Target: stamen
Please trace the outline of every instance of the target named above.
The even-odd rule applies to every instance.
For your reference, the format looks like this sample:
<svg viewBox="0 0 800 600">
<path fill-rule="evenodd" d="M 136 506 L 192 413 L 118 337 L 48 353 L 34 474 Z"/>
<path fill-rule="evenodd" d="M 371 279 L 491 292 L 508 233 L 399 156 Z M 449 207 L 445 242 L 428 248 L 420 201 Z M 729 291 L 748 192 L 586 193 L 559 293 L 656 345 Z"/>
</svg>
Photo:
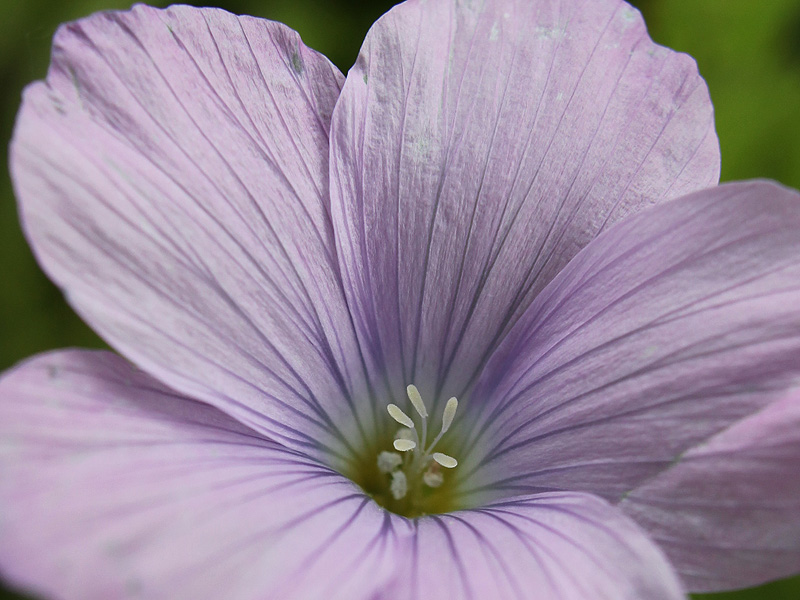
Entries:
<svg viewBox="0 0 800 600">
<path fill-rule="evenodd" d="M 418 445 L 413 440 L 395 439 L 393 443 L 394 448 L 399 451 L 406 452 L 414 449 Z"/>
<path fill-rule="evenodd" d="M 453 396 L 447 401 L 442 415 L 441 430 L 431 443 L 427 444 L 428 411 L 417 387 L 412 384 L 407 386 L 408 398 L 420 418 L 416 421 L 394 403 L 387 404 L 387 410 L 392 419 L 401 425 L 394 436 L 393 447 L 397 452 L 383 451 L 378 454 L 377 461 L 378 470 L 385 475 L 393 500 L 405 499 L 401 506 L 413 513 L 425 514 L 425 510 L 420 508 L 430 502 L 437 502 L 428 498 L 433 489 L 442 487 L 446 480 L 441 468 L 453 469 L 459 462 L 453 457 L 440 452 L 432 452 L 442 436 L 452 427 L 458 406 L 458 400 Z"/>
<path fill-rule="evenodd" d="M 377 465 L 380 472 L 386 474 L 390 473 L 396 469 L 402 464 L 403 460 L 402 456 L 394 452 L 382 451 L 378 456 Z"/>
<path fill-rule="evenodd" d="M 418 390 L 415 385 L 412 384 L 407 386 L 407 394 L 413 406 L 422 419 L 427 419 L 428 413 L 425 405 Z"/>
<path fill-rule="evenodd" d="M 444 410 L 442 422 L 442 428 L 441 432 L 444 433 L 449 429 L 453 421 L 458 405 L 458 401 L 456 397 L 451 397 L 447 402 Z"/>
<path fill-rule="evenodd" d="M 458 461 L 454 458 L 450 456 L 443 453 L 437 452 L 438 453 L 433 453 L 432 457 L 437 463 L 443 467 L 448 468 L 453 468 L 458 465 Z"/>
<path fill-rule="evenodd" d="M 413 420 L 396 405 L 392 403 L 387 405 L 387 410 L 389 414 L 394 420 L 408 428 L 413 429 L 415 426 Z"/>
<path fill-rule="evenodd" d="M 449 429 L 453 421 L 458 405 L 458 401 L 455 397 L 451 397 L 446 404 L 442 419 L 442 429 L 427 449 L 426 452 L 430 453 L 431 451 L 442 437 Z"/>
<path fill-rule="evenodd" d="M 393 496 L 396 500 L 400 500 L 406 496 L 408 489 L 407 477 L 403 471 L 397 470 L 392 473 L 392 480 L 390 486 L 390 490 Z"/>
</svg>

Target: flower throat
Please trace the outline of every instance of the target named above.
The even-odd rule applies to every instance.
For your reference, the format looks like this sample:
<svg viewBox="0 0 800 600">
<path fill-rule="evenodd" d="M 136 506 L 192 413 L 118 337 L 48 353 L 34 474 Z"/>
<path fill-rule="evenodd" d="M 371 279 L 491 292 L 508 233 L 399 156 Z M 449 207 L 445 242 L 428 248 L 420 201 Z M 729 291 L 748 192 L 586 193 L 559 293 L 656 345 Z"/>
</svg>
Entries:
<svg viewBox="0 0 800 600">
<path fill-rule="evenodd" d="M 458 466 L 458 461 L 450 455 L 434 450 L 452 425 L 458 406 L 458 401 L 454 396 L 448 400 L 443 411 L 441 430 L 432 441 L 428 442 L 428 410 L 417 388 L 410 384 L 407 388 L 408 398 L 418 417 L 419 425 L 397 405 L 390 403 L 387 407 L 388 415 L 401 426 L 396 432 L 389 448 L 389 443 L 375 455 L 365 460 L 352 478 L 379 504 L 388 510 L 409 518 L 455 510 L 459 508 L 454 490 L 452 473 L 447 472 Z"/>
</svg>

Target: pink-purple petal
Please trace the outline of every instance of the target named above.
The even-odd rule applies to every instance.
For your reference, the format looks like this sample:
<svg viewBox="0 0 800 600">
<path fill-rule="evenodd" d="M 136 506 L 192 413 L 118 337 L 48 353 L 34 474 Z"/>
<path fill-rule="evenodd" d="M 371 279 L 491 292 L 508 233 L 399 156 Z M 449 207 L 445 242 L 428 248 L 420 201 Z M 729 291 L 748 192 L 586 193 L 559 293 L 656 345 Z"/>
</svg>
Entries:
<svg viewBox="0 0 800 600">
<path fill-rule="evenodd" d="M 738 438 L 766 425 L 755 415 L 780 399 L 800 382 L 800 194 L 766 181 L 723 185 L 656 207 L 625 220 L 591 243 L 538 297 L 489 365 L 472 397 L 482 409 L 473 413 L 474 423 L 464 423 L 463 447 L 478 448 L 460 466 L 476 490 L 499 494 L 551 489 L 588 490 L 615 503 L 666 470 L 687 453 L 692 456 L 721 434 L 724 443 L 758 443 Z M 709 535 L 706 561 L 696 564 L 690 579 L 718 587 L 748 584 L 795 570 L 780 560 L 770 567 L 754 561 L 749 571 L 727 572 L 727 547 L 743 556 L 752 551 L 770 549 L 791 562 L 783 536 L 768 536 L 782 516 L 789 531 L 800 527 L 800 513 L 788 506 L 764 521 L 764 535 L 747 515 L 738 534 L 695 522 L 683 547 L 679 536 L 671 551 L 673 560 L 685 565 L 698 550 L 690 543 L 691 535 Z M 775 449 L 789 454 L 778 456 L 765 446 L 764 472 L 744 455 L 736 468 L 717 472 L 710 458 L 692 464 L 710 468 L 706 490 L 685 490 L 687 502 L 697 493 L 708 495 L 714 489 L 731 491 L 728 506 L 755 501 L 753 486 L 782 485 L 781 476 L 797 479 L 790 467 L 800 461 L 800 448 L 792 444 Z M 671 509 L 656 504 L 652 518 L 640 503 L 634 516 L 658 530 L 667 511 L 674 510 L 673 525 L 682 522 L 681 486 L 668 491 L 675 503 Z M 719 518 L 736 527 L 722 506 Z M 657 503 L 655 490 L 645 498 Z M 771 492 L 763 488 L 765 502 Z"/>
<path fill-rule="evenodd" d="M 36 357 L 5 374 L 0 383 L 0 573 L 8 582 L 31 592 L 65 600 L 102 600 L 127 596 L 169 600 L 292 598 L 351 600 L 449 598 L 475 598 L 563 600 L 682 599 L 676 575 L 660 551 L 629 518 L 600 499 L 587 494 L 559 493 L 517 498 L 472 510 L 409 521 L 383 511 L 348 481 L 321 464 L 265 439 L 215 408 L 178 395 L 117 356 L 104 352 L 64 351 Z"/>
<path fill-rule="evenodd" d="M 645 527 L 664 550 L 690 591 L 713 591 L 752 586 L 765 581 L 796 574 L 800 566 L 800 393 L 794 391 L 681 455 L 675 464 L 630 492 L 620 505 L 621 509 Z"/>
<path fill-rule="evenodd" d="M 370 355 L 389 369 L 387 394 L 395 394 L 413 380 L 427 396 L 442 399 L 462 393 L 491 352 L 534 297 L 577 252 L 606 227 L 640 208 L 716 183 L 720 163 L 708 91 L 691 58 L 653 44 L 637 11 L 621 0 L 588 0 L 583 2 L 491 0 L 410 2 L 398 5 L 374 25 L 347 80 L 334 113 L 331 130 L 331 193 L 334 225 L 347 292 L 362 343 Z"/>
<path fill-rule="evenodd" d="M 396 538 L 387 515 L 347 480 L 318 463 L 271 442 L 212 407 L 178 396 L 112 353 L 67 351 L 39 356 L 6 373 L 0 381 L 0 572 L 12 584 L 48 597 L 69 600 L 104 600 L 127 597 L 174 600 L 293 598 L 333 598 L 370 600 L 393 577 Z"/>
<path fill-rule="evenodd" d="M 338 431 L 346 431 L 357 445 L 359 418 L 366 418 L 366 402 L 359 413 L 350 399 L 364 396 L 361 361 L 338 275 L 328 199 L 328 137 L 330 117 L 343 77 L 325 58 L 304 46 L 296 33 L 281 24 L 220 11 L 179 6 L 162 10 L 139 5 L 128 12 L 105 12 L 63 26 L 56 35 L 48 78 L 26 89 L 11 149 L 11 168 L 25 229 L 38 259 L 78 312 L 113 346 L 171 387 L 214 404 L 253 427 L 291 445 L 312 449 Z M 346 440 L 339 439 L 336 452 L 348 453 Z"/>
<path fill-rule="evenodd" d="M 415 534 L 408 557 L 408 573 L 399 580 L 405 583 L 387 598 L 421 600 L 430 598 L 518 600 L 533 598 L 540 600 L 662 600 L 684 598 L 675 574 L 661 552 L 633 522 L 616 509 L 594 496 L 575 493 L 554 493 L 513 499 L 473 510 L 423 518 L 415 522 Z"/>
</svg>

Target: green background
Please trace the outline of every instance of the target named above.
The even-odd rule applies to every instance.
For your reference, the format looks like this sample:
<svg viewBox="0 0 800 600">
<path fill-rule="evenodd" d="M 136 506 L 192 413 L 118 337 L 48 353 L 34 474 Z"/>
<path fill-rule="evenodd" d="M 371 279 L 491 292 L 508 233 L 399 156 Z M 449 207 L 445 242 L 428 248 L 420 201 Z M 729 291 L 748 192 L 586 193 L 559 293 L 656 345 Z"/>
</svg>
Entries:
<svg viewBox="0 0 800 600">
<path fill-rule="evenodd" d="M 653 38 L 660 43 L 695 56 L 714 101 L 722 153 L 722 180 L 733 180 L 760 177 L 771 178 L 800 189 L 800 0 L 640 0 L 634 3 L 642 10 Z M 21 234 L 8 174 L 0 175 L 0 353 L 0 369 L 4 369 L 28 355 L 48 349 L 67 346 L 102 346 L 102 342 L 68 309 L 57 289 L 40 273 Z M 22 87 L 45 74 L 51 37 L 58 23 L 75 19 L 98 10 L 129 7 L 129 2 L 110 0 L 0 0 L 0 143 L 6 165 L 6 142 L 10 137 Z M 305 42 L 328 56 L 345 72 L 353 62 L 368 26 L 394 2 L 343 0 L 244 0 L 219 3 L 222 7 L 236 13 L 256 15 L 285 22 L 300 32 Z M 698 597 L 724 600 L 797 600 L 800 596 L 800 576 L 746 591 Z M 21 598 L 1 589 L 0 598 Z"/>
</svg>

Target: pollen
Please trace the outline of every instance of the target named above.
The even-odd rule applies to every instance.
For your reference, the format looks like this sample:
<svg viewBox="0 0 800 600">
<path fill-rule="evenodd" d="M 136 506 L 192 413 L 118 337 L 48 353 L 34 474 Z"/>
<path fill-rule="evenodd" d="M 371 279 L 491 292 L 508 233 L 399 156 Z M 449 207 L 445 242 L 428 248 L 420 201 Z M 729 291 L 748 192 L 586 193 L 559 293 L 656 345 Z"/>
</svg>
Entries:
<svg viewBox="0 0 800 600">
<path fill-rule="evenodd" d="M 400 470 L 398 470 L 391 473 L 391 480 L 390 491 L 395 500 L 403 499 L 406 495 L 408 490 L 408 485 L 407 478 L 404 472 Z"/>
<path fill-rule="evenodd" d="M 381 473 L 388 474 L 399 468 L 402 464 L 403 460 L 402 456 L 394 452 L 383 451 L 379 454 L 377 464 Z"/>
</svg>

